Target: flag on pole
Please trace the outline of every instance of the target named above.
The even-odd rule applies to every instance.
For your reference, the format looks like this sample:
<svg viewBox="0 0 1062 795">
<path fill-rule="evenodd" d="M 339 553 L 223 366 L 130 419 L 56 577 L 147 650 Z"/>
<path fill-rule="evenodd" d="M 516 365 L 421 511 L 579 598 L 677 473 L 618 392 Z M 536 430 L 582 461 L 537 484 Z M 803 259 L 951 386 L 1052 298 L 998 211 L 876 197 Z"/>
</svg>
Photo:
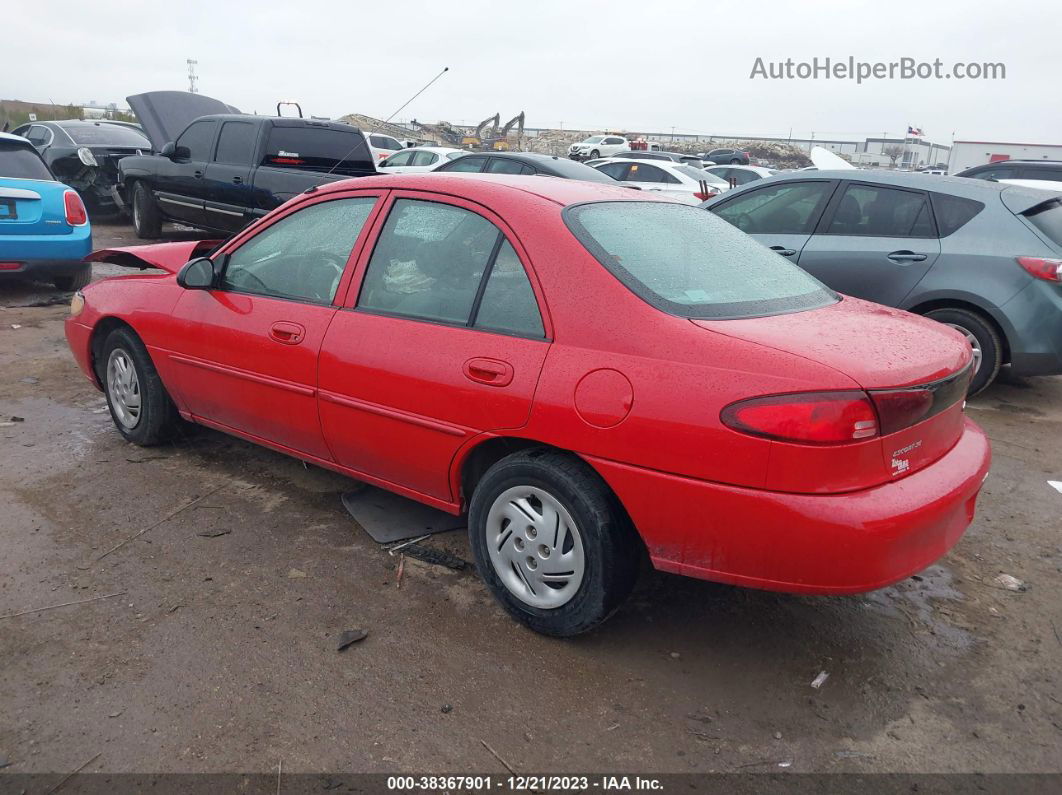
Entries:
<svg viewBox="0 0 1062 795">
<path fill-rule="evenodd" d="M 907 136 L 918 137 L 923 137 L 924 134 L 921 128 L 915 128 L 908 125 L 907 132 Z"/>
</svg>

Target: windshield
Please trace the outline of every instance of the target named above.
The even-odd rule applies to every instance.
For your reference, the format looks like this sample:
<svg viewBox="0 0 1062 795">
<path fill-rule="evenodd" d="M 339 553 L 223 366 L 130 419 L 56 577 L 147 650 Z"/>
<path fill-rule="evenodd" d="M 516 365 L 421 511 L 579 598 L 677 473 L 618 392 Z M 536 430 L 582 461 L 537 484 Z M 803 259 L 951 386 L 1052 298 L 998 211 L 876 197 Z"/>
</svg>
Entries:
<svg viewBox="0 0 1062 795">
<path fill-rule="evenodd" d="M 146 135 L 133 128 L 120 125 L 104 123 L 86 123 L 76 124 L 65 124 L 61 127 L 77 145 L 101 145 L 150 149 L 151 145 Z"/>
<path fill-rule="evenodd" d="M 838 301 L 836 294 L 798 267 L 710 213 L 694 207 L 662 202 L 625 201 L 588 203 L 567 208 L 563 215 L 570 230 L 600 263 L 635 294 L 662 311 L 689 318 L 741 318 L 786 313 L 822 307 Z"/>
<path fill-rule="evenodd" d="M 44 163 L 34 149 L 27 144 L 22 144 L 0 141 L 0 177 L 53 181 L 53 177 Z"/>
</svg>

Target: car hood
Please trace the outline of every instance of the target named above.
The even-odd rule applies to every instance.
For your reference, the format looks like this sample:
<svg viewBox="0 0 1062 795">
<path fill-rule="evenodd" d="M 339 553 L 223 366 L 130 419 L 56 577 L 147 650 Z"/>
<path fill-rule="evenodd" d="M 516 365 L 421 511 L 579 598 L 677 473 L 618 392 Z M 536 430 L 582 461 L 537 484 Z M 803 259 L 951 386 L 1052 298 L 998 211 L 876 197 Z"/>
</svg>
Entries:
<svg viewBox="0 0 1062 795">
<path fill-rule="evenodd" d="M 959 333 L 940 323 L 905 312 L 849 297 L 844 297 L 838 303 L 819 309 L 774 316 L 734 320 L 692 320 L 694 324 L 711 331 L 788 352 L 828 366 L 850 377 L 866 390 L 918 385 L 943 378 L 963 368 L 972 356 L 968 343 Z"/>
<path fill-rule="evenodd" d="M 213 98 L 200 94 L 178 91 L 154 91 L 127 97 L 128 102 L 155 150 L 160 150 L 165 143 L 172 141 L 195 119 L 205 115 L 218 114 L 241 113 L 238 109 Z"/>
<path fill-rule="evenodd" d="M 183 265 L 193 258 L 208 255 L 225 241 L 219 240 L 196 240 L 97 250 L 85 258 L 85 262 L 106 262 L 132 268 L 157 268 L 173 274 L 177 273 Z"/>
</svg>

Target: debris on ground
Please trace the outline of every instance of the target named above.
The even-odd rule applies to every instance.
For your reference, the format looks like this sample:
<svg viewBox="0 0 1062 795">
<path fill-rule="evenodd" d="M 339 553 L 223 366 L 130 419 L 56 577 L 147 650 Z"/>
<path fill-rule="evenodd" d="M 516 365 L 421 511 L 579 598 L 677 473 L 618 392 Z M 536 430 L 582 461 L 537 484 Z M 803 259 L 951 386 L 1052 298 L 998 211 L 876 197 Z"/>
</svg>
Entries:
<svg viewBox="0 0 1062 795">
<path fill-rule="evenodd" d="M 814 689 L 819 689 L 825 682 L 828 679 L 829 675 L 826 671 L 821 671 L 813 680 L 810 685 Z"/>
<path fill-rule="evenodd" d="M 223 536 L 231 533 L 231 529 L 225 528 L 217 528 L 213 529 L 208 529 L 197 532 L 195 535 L 206 538 L 213 538 Z M 289 578 L 291 575 L 289 571 Z"/>
<path fill-rule="evenodd" d="M 352 645 L 365 639 L 368 635 L 368 631 L 363 629 L 344 630 L 339 636 L 336 647 L 337 652 L 343 651 Z"/>
<path fill-rule="evenodd" d="M 29 614 L 42 612 L 64 607 L 88 603 L 123 595 L 127 593 L 126 591 L 79 600 L 38 608 L 30 609 L 15 613 L 0 615 L 0 619 L 12 618 Z"/>
<path fill-rule="evenodd" d="M 426 563 L 443 566 L 456 571 L 463 571 L 471 567 L 469 562 L 443 550 L 414 543 L 407 546 L 402 550 L 404 554 Z"/>
<path fill-rule="evenodd" d="M 8 419 L 13 423 L 20 423 L 25 422 L 25 418 L 18 416 L 12 416 Z"/>
<path fill-rule="evenodd" d="M 7 758 L 0 756 L 0 769 L 6 768 L 12 764 Z"/>
<path fill-rule="evenodd" d="M 440 710 L 443 714 L 449 714 L 453 709 L 452 705 L 448 704 L 443 704 Z"/>
<path fill-rule="evenodd" d="M 993 583 L 998 587 L 1007 590 L 1017 592 L 1023 592 L 1027 590 L 1026 584 L 1017 578 L 1007 574 L 999 574 L 993 579 Z"/>
<path fill-rule="evenodd" d="M 396 588 L 401 588 L 401 584 L 404 571 L 404 566 L 405 556 L 400 554 L 397 570 L 396 579 Z"/>
<path fill-rule="evenodd" d="M 28 376 L 20 379 L 20 383 L 30 384 L 31 385 L 35 385 L 39 383 L 39 379 L 32 376 Z"/>
<path fill-rule="evenodd" d="M 287 579 L 295 579 L 306 578 L 307 576 L 306 572 L 295 568 L 291 568 L 287 574 Z"/>
<path fill-rule="evenodd" d="M 1062 493 L 1062 481 L 1055 481 L 1049 480 L 1047 482 L 1049 486 Z"/>
<path fill-rule="evenodd" d="M 481 743 L 485 749 L 513 775 L 517 775 L 513 767 L 504 759 L 485 741 L 481 739 Z"/>
</svg>

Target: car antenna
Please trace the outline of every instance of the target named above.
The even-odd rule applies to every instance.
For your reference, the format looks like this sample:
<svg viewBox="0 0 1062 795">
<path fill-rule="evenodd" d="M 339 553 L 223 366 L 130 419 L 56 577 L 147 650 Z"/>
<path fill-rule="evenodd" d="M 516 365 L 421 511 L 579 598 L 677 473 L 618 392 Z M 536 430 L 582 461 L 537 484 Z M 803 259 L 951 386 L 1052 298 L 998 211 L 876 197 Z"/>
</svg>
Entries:
<svg viewBox="0 0 1062 795">
<path fill-rule="evenodd" d="M 414 100 L 418 96 L 422 93 L 443 75 L 448 71 L 449 67 L 444 67 L 444 69 L 415 94 L 388 117 L 383 123 L 387 123 L 399 112 Z M 325 174 L 330 174 L 359 147 L 355 146 L 340 160 Z"/>
</svg>

